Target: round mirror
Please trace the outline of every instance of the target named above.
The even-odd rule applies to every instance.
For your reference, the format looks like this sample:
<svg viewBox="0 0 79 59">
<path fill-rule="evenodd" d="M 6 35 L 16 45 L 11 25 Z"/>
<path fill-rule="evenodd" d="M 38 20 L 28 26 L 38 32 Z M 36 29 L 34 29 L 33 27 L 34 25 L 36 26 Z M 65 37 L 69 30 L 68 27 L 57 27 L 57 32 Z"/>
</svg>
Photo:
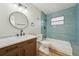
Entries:
<svg viewBox="0 0 79 59">
<path fill-rule="evenodd" d="M 28 19 L 27 18 L 23 13 L 19 12 L 16 11 L 16 12 L 11 13 L 9 17 L 10 22 L 15 28 L 19 29 L 23 29 L 27 27 L 28 23 Z"/>
</svg>

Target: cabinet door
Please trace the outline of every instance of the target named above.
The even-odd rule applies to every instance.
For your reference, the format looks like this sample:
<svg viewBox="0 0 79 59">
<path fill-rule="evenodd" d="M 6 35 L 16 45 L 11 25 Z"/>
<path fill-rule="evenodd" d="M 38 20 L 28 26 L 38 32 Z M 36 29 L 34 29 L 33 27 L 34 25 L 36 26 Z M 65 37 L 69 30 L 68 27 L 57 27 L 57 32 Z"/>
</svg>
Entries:
<svg viewBox="0 0 79 59">
<path fill-rule="evenodd" d="M 25 55 L 28 56 L 35 56 L 36 54 L 36 47 L 34 43 L 35 42 L 31 43 L 25 46 L 24 51 L 25 49 Z"/>
<path fill-rule="evenodd" d="M 36 41 L 34 40 L 32 41 L 31 41 L 24 43 L 24 44 L 21 49 L 22 49 L 21 52 L 22 52 L 21 55 L 26 56 L 35 56 L 36 54 Z"/>
</svg>

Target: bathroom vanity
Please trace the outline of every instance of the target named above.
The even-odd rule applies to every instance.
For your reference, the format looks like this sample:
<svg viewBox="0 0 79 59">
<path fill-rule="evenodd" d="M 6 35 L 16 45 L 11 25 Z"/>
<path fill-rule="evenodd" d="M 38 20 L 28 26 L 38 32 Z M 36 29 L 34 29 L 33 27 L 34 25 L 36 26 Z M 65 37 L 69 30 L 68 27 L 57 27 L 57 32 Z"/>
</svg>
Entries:
<svg viewBox="0 0 79 59">
<path fill-rule="evenodd" d="M 27 37 L 14 37 L 3 39 L 0 40 L 0 56 L 36 56 L 36 40 L 37 38 L 33 36 L 29 35 L 29 37 L 25 36 Z"/>
</svg>

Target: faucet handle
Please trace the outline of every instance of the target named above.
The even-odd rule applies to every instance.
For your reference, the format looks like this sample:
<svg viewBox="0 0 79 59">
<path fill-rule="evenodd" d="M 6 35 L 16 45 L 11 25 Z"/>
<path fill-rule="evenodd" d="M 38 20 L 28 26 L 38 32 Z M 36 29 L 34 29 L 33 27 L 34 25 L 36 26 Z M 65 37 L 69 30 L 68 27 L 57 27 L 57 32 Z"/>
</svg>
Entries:
<svg viewBox="0 0 79 59">
<path fill-rule="evenodd" d="M 25 33 L 22 34 L 25 35 Z"/>
<path fill-rule="evenodd" d="M 20 34 L 16 34 L 18 38 L 19 35 Z"/>
</svg>

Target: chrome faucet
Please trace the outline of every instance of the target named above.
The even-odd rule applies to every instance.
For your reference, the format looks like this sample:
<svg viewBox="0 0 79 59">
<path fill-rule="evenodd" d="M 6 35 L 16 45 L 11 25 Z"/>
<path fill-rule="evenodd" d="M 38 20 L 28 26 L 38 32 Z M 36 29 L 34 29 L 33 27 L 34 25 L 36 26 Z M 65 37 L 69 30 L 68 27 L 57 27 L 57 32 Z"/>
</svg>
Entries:
<svg viewBox="0 0 79 59">
<path fill-rule="evenodd" d="M 19 34 L 15 34 L 18 36 L 16 37 L 20 36 L 24 36 L 26 34 L 22 32 L 24 31 L 22 30 L 21 29 Z"/>
<path fill-rule="evenodd" d="M 23 34 L 23 30 L 20 30 L 20 36 L 24 35 Z"/>
</svg>

